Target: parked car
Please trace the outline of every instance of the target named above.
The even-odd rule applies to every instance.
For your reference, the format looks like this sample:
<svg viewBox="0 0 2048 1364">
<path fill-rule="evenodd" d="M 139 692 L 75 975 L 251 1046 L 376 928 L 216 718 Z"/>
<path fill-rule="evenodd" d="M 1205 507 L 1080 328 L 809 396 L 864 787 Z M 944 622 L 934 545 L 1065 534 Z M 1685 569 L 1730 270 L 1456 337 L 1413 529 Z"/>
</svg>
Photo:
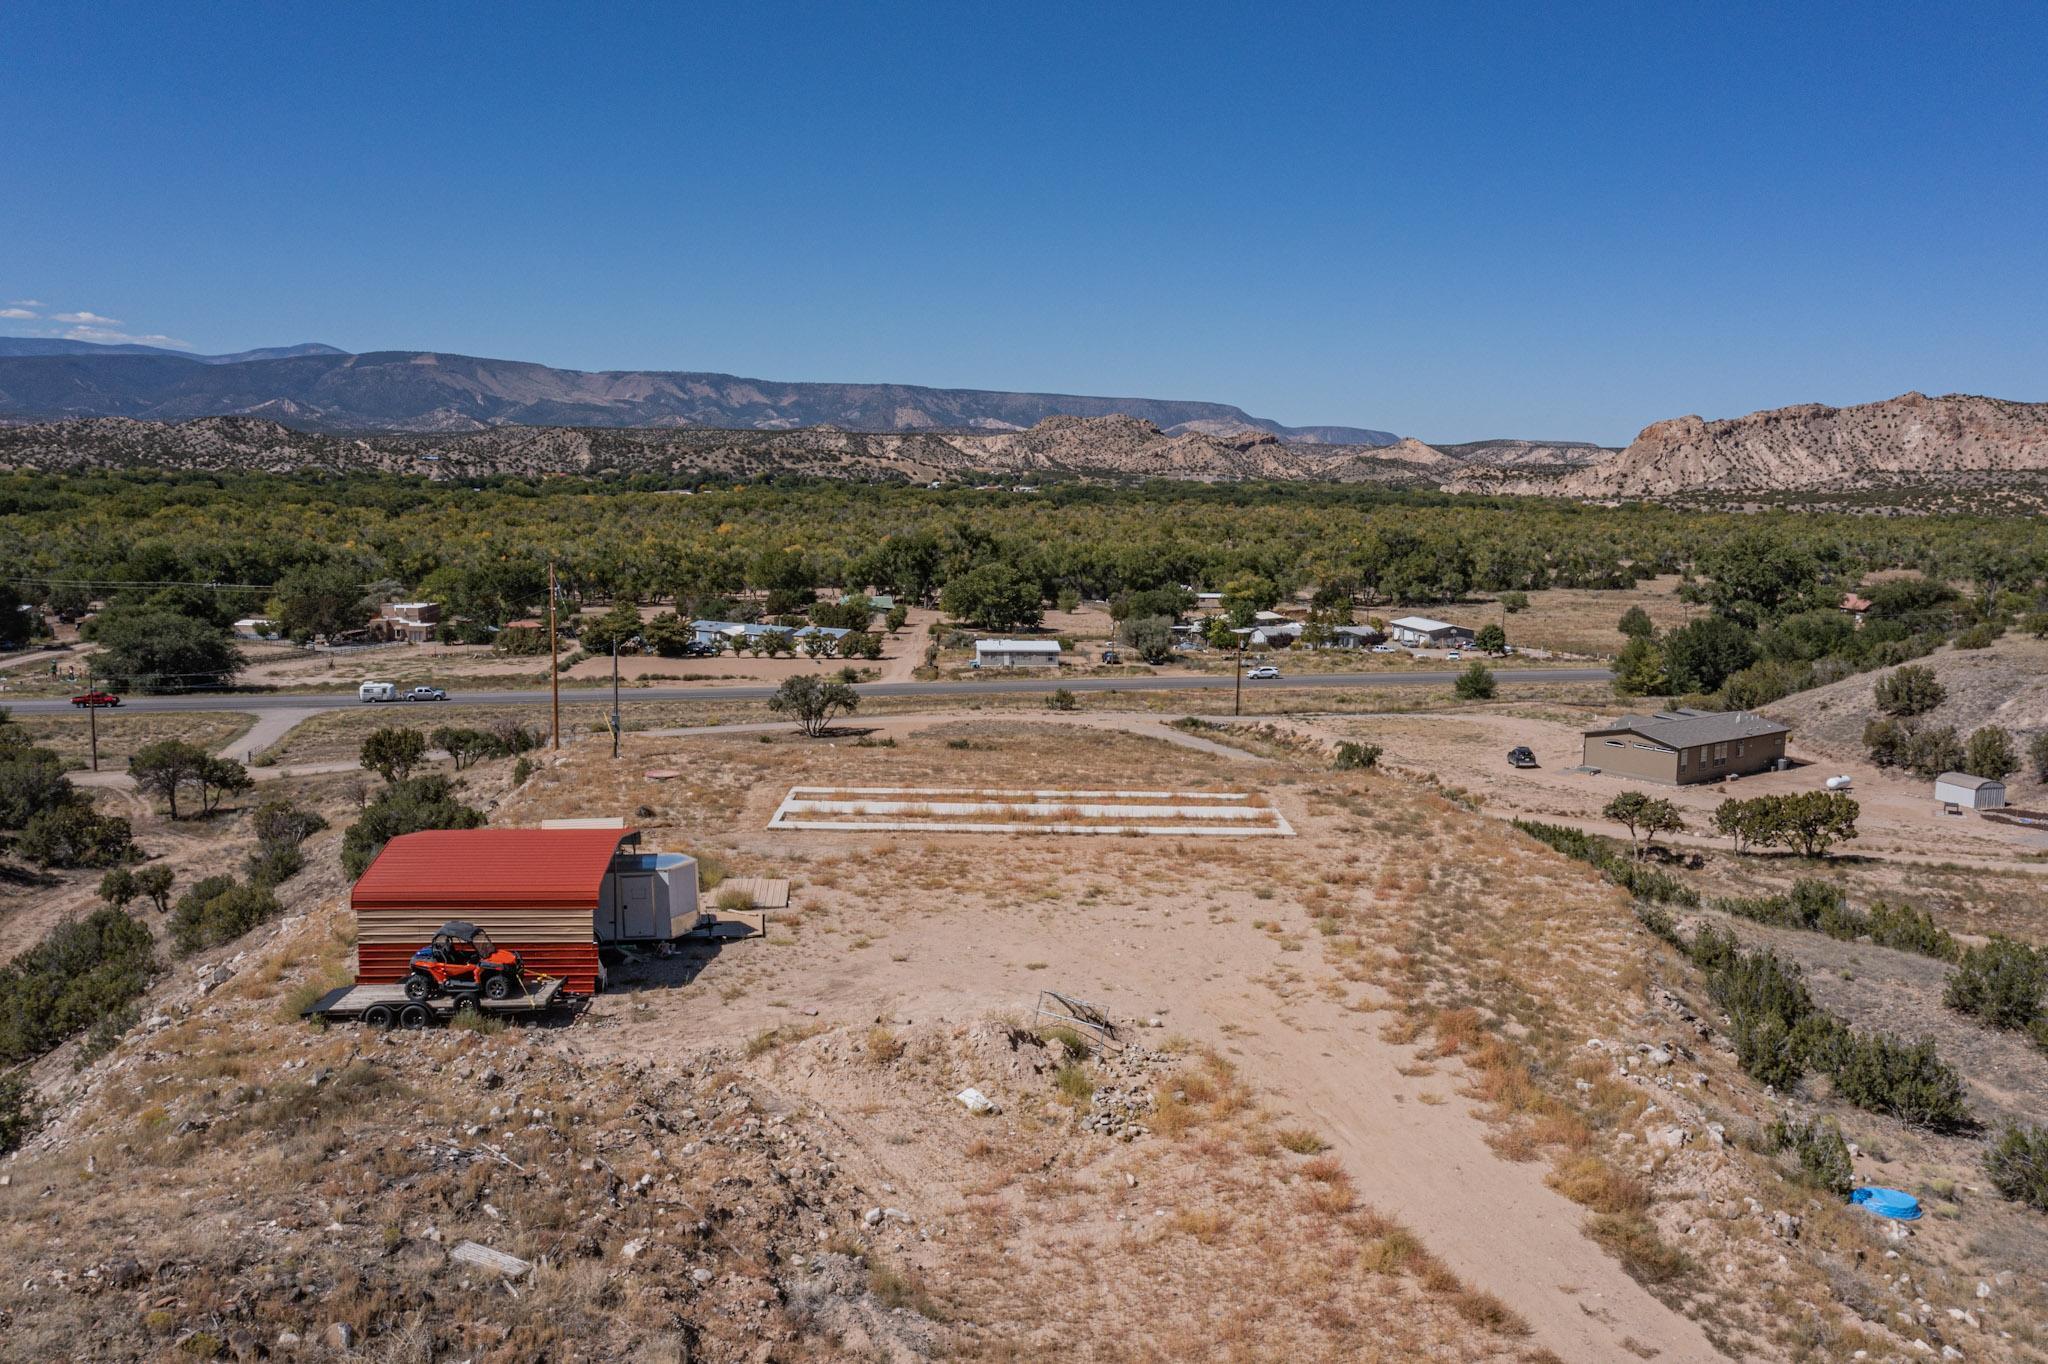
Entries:
<svg viewBox="0 0 2048 1364">
<path fill-rule="evenodd" d="M 1518 768 L 1535 768 L 1539 766 L 1536 758 L 1531 749 L 1525 746 L 1517 746 L 1509 751 L 1507 759 L 1511 766 Z"/>
<path fill-rule="evenodd" d="M 1261 665 L 1250 669 L 1245 675 L 1248 680 L 1276 680 L 1281 678 L 1282 674 L 1277 667 L 1270 665 Z"/>
<path fill-rule="evenodd" d="M 444 701 L 448 699 L 445 690 L 433 686 L 421 685 L 412 688 L 405 693 L 404 699 L 408 701 Z"/>
<path fill-rule="evenodd" d="M 364 703 L 393 702 L 400 698 L 395 683 L 368 681 L 359 685 L 358 693 L 359 701 Z"/>
<path fill-rule="evenodd" d="M 1379 644 L 1371 647 L 1371 652 L 1376 653 L 1392 653 L 1399 652 L 1399 647 L 1391 644 Z"/>
<path fill-rule="evenodd" d="M 70 698 L 74 706 L 85 708 L 99 708 L 118 707 L 122 700 L 116 695 L 103 691 L 91 691 Z"/>
<path fill-rule="evenodd" d="M 1452 650 L 1445 655 L 1447 661 L 1460 661 L 1462 658 L 1462 653 L 1457 650 Z"/>
</svg>

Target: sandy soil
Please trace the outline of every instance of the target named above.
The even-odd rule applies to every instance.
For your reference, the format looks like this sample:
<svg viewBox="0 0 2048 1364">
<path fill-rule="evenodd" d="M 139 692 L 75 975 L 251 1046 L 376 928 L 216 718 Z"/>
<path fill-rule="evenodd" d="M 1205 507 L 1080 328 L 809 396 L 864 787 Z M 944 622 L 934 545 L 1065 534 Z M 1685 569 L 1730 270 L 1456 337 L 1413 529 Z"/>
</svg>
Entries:
<svg viewBox="0 0 2048 1364">
<path fill-rule="evenodd" d="M 1345 851 L 1329 820 L 1285 786 L 1270 793 L 1305 835 L 1253 854 L 1161 840 L 1111 840 L 1107 850 L 1043 836 L 922 837 L 912 859 L 897 838 L 842 833 L 770 834 L 761 827 L 797 772 L 845 765 L 830 746 L 768 754 L 776 777 L 751 777 L 764 748 L 737 735 L 723 740 L 637 740 L 629 763 L 553 789 L 543 776 L 501 816 L 509 820 L 649 805 L 655 843 L 702 847 L 684 828 L 716 806 L 719 827 L 740 829 L 719 850 L 735 871 L 795 875 L 798 907 L 765 943 L 736 944 L 710 962 L 653 963 L 636 975 L 639 993 L 601 999 L 599 1018 L 632 1007 L 633 1026 L 576 1035 L 591 1056 L 667 1057 L 683 1039 L 736 1039 L 802 1018 L 964 1023 L 995 1009 L 1025 1016 L 1042 986 L 1100 1001 L 1124 1019 L 1160 1018 L 1171 1029 L 1220 1048 L 1278 1104 L 1321 1130 L 1370 1204 L 1405 1221 L 1465 1279 L 1501 1297 L 1566 1359 L 1624 1358 L 1640 1347 L 1670 1361 L 1716 1357 L 1699 1328 L 1651 1296 L 1578 1231 L 1579 1211 L 1544 1185 L 1539 1168 L 1500 1161 L 1451 1076 L 1416 1075 L 1416 1048 L 1382 1040 L 1369 998 L 1357 998 L 1279 929 L 1264 868 L 1340 859 Z M 1103 779 L 1242 786 L 1260 768 L 1206 743 L 1175 743 L 1179 758 L 1115 731 L 1123 722 L 1090 717 L 1100 737 L 1077 747 L 1033 739 L 1001 722 L 888 721 L 881 729 L 902 748 L 862 754 L 867 778 L 965 767 L 977 782 Z M 916 1188 L 924 1159 L 916 1142 L 887 1153 L 882 1177 Z M 692 792 L 638 780 L 640 769 L 670 763 L 692 767 Z M 987 758 L 954 758 L 939 742 L 984 746 Z M 984 879 L 992 864 L 1003 868 L 998 890 Z"/>
</svg>

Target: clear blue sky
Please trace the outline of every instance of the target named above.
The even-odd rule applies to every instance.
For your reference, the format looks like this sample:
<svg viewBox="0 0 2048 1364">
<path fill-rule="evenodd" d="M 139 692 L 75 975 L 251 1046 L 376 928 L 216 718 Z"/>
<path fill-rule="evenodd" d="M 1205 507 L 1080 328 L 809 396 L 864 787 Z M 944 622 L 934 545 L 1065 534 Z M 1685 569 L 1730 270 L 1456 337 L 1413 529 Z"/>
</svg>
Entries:
<svg viewBox="0 0 2048 1364">
<path fill-rule="evenodd" d="M 209 352 L 320 339 L 349 349 L 430 348 L 588 368 L 701 368 L 760 376 L 1219 399 L 1283 421 L 1373 425 L 1440 441 L 1511 435 L 1626 441 L 1643 423 L 1691 411 L 1719 417 L 1797 401 L 1858 402 L 1916 389 L 2048 400 L 2048 5 L 1530 5 L 865 5 L 47 4 L 16 0 L 0 9 L 0 315 L 0 330 L 167 336 Z"/>
</svg>

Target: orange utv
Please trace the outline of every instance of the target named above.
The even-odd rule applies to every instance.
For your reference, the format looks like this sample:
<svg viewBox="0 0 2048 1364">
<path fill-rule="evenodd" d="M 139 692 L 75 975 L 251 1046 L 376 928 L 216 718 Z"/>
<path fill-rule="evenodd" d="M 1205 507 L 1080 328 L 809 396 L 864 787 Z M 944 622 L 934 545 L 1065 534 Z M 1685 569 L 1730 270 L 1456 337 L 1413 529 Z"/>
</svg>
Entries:
<svg viewBox="0 0 2048 1364">
<path fill-rule="evenodd" d="M 408 998 L 418 1001 L 444 994 L 481 996 L 500 1001 L 518 992 L 524 986 L 521 959 L 514 950 L 496 947 L 486 932 L 469 922 L 449 921 L 435 935 L 429 944 L 414 954 L 404 986 Z"/>
</svg>

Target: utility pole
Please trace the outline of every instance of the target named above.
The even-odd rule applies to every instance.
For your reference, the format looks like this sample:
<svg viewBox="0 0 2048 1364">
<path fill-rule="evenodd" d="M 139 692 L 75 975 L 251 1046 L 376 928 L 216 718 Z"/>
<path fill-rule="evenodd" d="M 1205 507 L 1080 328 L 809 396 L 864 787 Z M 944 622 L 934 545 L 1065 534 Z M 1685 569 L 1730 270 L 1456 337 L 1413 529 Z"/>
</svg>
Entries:
<svg viewBox="0 0 2048 1364">
<path fill-rule="evenodd" d="M 615 632 L 612 642 L 612 663 L 613 705 L 611 713 L 611 724 L 613 744 L 612 755 L 615 760 L 620 756 L 620 741 L 621 727 L 620 704 L 619 655 L 619 640 Z"/>
<path fill-rule="evenodd" d="M 1239 637 L 1235 670 L 1235 678 L 1233 708 L 1233 717 L 1241 715 L 1241 706 L 1245 637 Z"/>
<path fill-rule="evenodd" d="M 96 719 L 98 706 L 96 701 L 89 701 L 86 708 L 88 712 L 91 756 L 91 770 L 96 773 L 100 770 L 97 743 L 97 728 Z M 88 659 L 86 693 L 90 698 L 95 694 L 96 686 L 92 665 Z"/>
<path fill-rule="evenodd" d="M 551 748 L 558 752 L 560 747 L 559 655 L 557 627 L 557 593 L 555 564 L 550 558 L 548 576 L 549 603 L 548 624 L 550 640 L 552 717 L 551 726 Z"/>
</svg>

